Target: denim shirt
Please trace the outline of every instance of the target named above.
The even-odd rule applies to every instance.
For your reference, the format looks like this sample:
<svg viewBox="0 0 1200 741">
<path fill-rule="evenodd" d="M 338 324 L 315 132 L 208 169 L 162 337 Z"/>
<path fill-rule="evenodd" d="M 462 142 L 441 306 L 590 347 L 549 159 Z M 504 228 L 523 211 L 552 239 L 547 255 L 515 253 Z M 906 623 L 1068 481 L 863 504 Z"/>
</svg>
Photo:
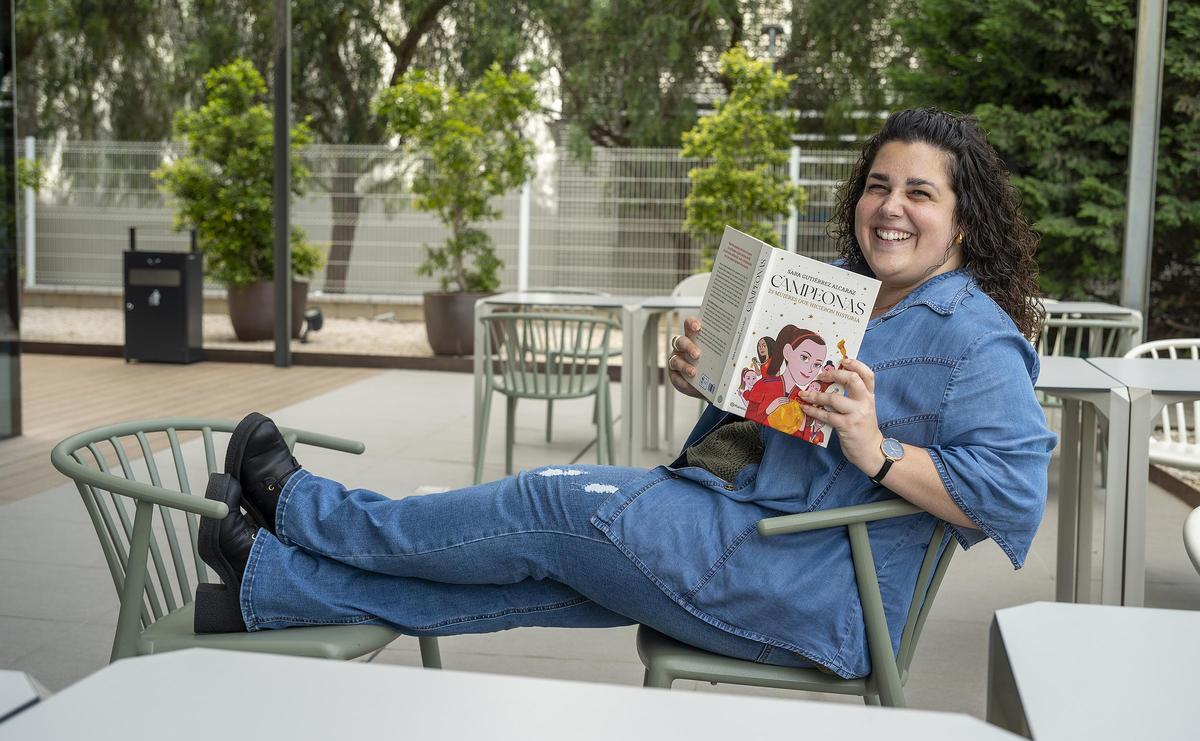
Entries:
<svg viewBox="0 0 1200 741">
<path fill-rule="evenodd" d="M 836 508 L 888 499 L 896 495 L 873 483 L 842 454 L 836 432 L 825 449 L 765 427 L 762 462 L 745 467 L 731 483 L 680 460 L 648 471 L 643 480 L 607 499 L 591 520 L 667 595 L 698 618 L 737 635 L 794 652 L 848 679 L 871 672 L 863 618 L 845 527 L 770 537 L 759 536 L 755 523 L 766 517 Z M 1043 515 L 1047 489 L 1047 469 L 1055 440 L 1032 390 L 1040 365 L 1034 349 L 1000 307 L 981 290 L 965 269 L 933 277 L 883 315 L 870 321 L 858 357 L 876 373 L 876 415 L 884 435 L 927 450 L 948 494 L 979 529 L 949 528 L 964 548 L 990 537 L 1019 569 Z M 868 528 L 893 648 L 897 650 L 922 560 L 937 521 L 928 513 L 871 523 Z M 690 434 L 685 449 L 732 416 L 709 407 Z"/>
</svg>

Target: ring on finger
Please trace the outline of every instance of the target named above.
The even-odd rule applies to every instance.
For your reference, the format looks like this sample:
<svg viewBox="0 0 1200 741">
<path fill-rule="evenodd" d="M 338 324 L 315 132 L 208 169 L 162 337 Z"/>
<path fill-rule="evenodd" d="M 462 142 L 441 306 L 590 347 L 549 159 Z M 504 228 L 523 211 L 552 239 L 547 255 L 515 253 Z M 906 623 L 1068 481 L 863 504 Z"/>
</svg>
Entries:
<svg viewBox="0 0 1200 741">
<path fill-rule="evenodd" d="M 677 334 L 672 336 L 670 343 L 672 350 L 677 353 L 679 350 L 677 343 L 678 339 L 682 336 Z"/>
</svg>

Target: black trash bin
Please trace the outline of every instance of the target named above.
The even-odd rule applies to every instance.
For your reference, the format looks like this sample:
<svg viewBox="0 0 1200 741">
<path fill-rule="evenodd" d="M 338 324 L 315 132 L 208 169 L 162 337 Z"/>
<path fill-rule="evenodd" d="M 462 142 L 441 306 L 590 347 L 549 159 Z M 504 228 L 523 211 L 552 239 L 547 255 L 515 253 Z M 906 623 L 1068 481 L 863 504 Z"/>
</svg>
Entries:
<svg viewBox="0 0 1200 741">
<path fill-rule="evenodd" d="M 188 363 L 203 360 L 202 321 L 203 302 L 202 285 L 202 255 L 198 252 L 156 252 L 136 250 L 134 237 L 131 229 L 131 250 L 124 252 L 125 360 Z"/>
</svg>

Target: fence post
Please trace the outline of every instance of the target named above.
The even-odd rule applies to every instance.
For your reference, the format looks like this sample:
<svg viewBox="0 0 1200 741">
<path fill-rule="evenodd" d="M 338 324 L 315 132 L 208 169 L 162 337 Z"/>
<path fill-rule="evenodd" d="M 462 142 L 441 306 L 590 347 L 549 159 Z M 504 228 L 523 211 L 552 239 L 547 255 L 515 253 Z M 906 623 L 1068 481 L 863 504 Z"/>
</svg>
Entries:
<svg viewBox="0 0 1200 741">
<path fill-rule="evenodd" d="M 526 181 L 522 186 L 520 198 L 518 244 L 518 291 L 528 291 L 531 195 L 531 181 Z"/>
<path fill-rule="evenodd" d="M 36 233 L 35 229 L 36 211 L 36 195 L 33 187 L 28 185 L 24 188 L 25 214 L 25 224 L 24 235 L 26 259 L 25 286 L 30 288 L 36 285 Z M 27 167 L 32 167 L 36 158 L 35 138 L 28 135 L 25 139 L 25 157 Z"/>
<path fill-rule="evenodd" d="M 787 227 L 786 247 L 788 252 L 796 253 L 798 246 L 798 211 L 793 203 L 789 208 Z M 789 173 L 789 178 L 792 185 L 798 185 L 800 172 L 800 147 L 793 145 L 790 150 Z"/>
</svg>

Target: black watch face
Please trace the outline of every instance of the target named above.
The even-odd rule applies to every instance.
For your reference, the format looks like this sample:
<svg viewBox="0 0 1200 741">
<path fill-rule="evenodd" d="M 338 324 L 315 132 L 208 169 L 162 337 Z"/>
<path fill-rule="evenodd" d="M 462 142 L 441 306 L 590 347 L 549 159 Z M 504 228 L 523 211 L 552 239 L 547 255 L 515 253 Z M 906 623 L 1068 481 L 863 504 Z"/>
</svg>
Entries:
<svg viewBox="0 0 1200 741">
<path fill-rule="evenodd" d="M 885 438 L 881 445 L 882 452 L 890 459 L 895 460 L 901 458 L 904 452 L 903 447 L 899 441 L 891 438 Z"/>
</svg>

